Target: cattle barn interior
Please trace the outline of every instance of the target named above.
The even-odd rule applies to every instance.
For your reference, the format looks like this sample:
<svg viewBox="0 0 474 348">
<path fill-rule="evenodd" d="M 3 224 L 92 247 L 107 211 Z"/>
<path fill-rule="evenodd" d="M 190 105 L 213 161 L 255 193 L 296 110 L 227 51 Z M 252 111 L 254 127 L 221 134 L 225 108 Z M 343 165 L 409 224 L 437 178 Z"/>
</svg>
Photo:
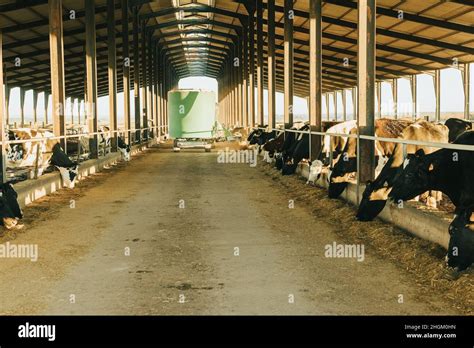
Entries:
<svg viewBox="0 0 474 348">
<path fill-rule="evenodd" d="M 299 130 L 294 113 L 294 97 L 305 98 L 308 106 L 307 128 L 299 133 L 308 135 L 308 152 L 298 170 L 299 175 L 318 159 L 324 147 L 324 137 L 329 121 L 347 122 L 351 112 L 356 122 L 353 132 L 344 130 L 346 139 L 357 139 L 357 167 L 355 197 L 356 205 L 363 197 L 359 191 L 365 183 L 376 179 L 376 123 L 382 116 L 382 83 L 391 85 L 393 103 L 392 120 L 407 119 L 398 108 L 398 84 L 401 79 L 408 79 L 412 104 L 410 123 L 425 116 L 418 109 L 417 75 L 430 75 L 434 88 L 434 114 L 425 121 L 444 123 L 441 106 L 442 74 L 443 69 L 456 69 L 462 78 L 463 109 L 456 117 L 468 123 L 474 119 L 472 103 L 474 56 L 474 1 L 468 0 L 114 0 L 0 0 L 0 87 L 0 143 L 2 151 L 1 181 L 24 185 L 39 179 L 45 171 L 57 174 L 55 168 L 62 168 L 62 180 L 67 180 L 84 175 L 81 166 L 104 166 L 110 156 L 162 147 L 170 142 L 170 92 L 178 90 L 180 80 L 191 77 L 207 77 L 217 80 L 216 124 L 244 143 L 250 132 L 283 131 L 282 141 Z M 19 87 L 20 111 L 19 119 L 14 121 L 10 114 L 11 90 Z M 107 97 L 108 119 L 103 125 L 99 121 L 98 103 L 101 97 Z M 473 144 L 440 144 L 434 147 L 474 151 Z M 283 93 L 283 123 L 277 122 L 277 96 Z M 70 120 L 66 115 L 67 99 L 85 109 L 73 107 Z M 342 96 L 343 119 L 337 120 L 338 95 Z M 33 105 L 33 120 L 25 120 L 25 105 Z M 334 98 L 335 120 L 329 120 L 330 98 Z M 37 110 L 39 95 L 44 98 L 44 110 Z M 329 160 L 331 171 L 334 159 L 331 147 Z M 403 144 L 404 155 L 412 138 Z M 465 279 L 472 284 L 471 272 Z M 32 101 L 25 97 L 32 90 Z"/>
</svg>

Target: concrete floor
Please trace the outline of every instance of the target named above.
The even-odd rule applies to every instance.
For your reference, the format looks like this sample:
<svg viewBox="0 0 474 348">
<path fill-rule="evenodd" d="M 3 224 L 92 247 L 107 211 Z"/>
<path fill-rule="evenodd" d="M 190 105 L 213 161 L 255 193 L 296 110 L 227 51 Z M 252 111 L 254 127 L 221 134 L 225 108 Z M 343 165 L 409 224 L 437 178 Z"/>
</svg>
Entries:
<svg viewBox="0 0 474 348">
<path fill-rule="evenodd" d="M 9 242 L 17 244 L 38 244 L 40 258 L 37 262 L 21 259 L 0 259 L 0 314 L 319 314 L 457 314 L 451 304 L 434 294 L 424 292 L 406 272 L 386 258 L 366 253 L 363 263 L 349 258 L 334 259 L 325 257 L 325 245 L 338 241 L 333 225 L 315 217 L 297 203 L 293 210 L 288 207 L 290 197 L 257 169 L 244 164 L 218 164 L 215 153 L 200 151 L 185 151 L 176 155 L 169 150 L 153 148 L 126 164 L 121 164 L 80 183 L 75 191 L 65 190 L 34 203 L 25 210 L 27 228 Z M 397 303 L 400 293 L 404 299 L 404 304 Z"/>
</svg>

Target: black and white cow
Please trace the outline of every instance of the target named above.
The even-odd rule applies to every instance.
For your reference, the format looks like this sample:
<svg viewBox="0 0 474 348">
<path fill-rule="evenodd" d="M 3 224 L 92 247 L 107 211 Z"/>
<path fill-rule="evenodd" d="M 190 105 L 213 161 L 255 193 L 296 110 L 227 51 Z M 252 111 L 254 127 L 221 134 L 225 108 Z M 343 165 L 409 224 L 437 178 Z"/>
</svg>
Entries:
<svg viewBox="0 0 474 348">
<path fill-rule="evenodd" d="M 396 142 L 393 152 L 377 177 L 373 182 L 368 182 L 364 191 L 356 216 L 359 221 L 372 221 L 384 208 L 394 181 L 397 176 L 402 169 L 405 158 L 403 150 L 403 144 Z M 449 130 L 447 126 L 433 123 L 421 119 L 402 130 L 399 139 L 441 143 L 448 143 Z M 414 154 L 418 149 L 423 149 L 425 153 L 430 153 L 440 149 L 421 145 L 412 145 L 408 144 L 406 147 L 406 154 Z M 428 198 L 427 202 L 430 207 L 436 207 L 436 197 L 433 202 Z"/>
<path fill-rule="evenodd" d="M 449 129 L 450 130 L 449 137 L 449 142 L 451 143 L 455 141 L 458 136 L 466 131 L 471 130 L 472 130 L 472 122 L 460 119 L 455 118 L 451 118 L 447 120 L 446 120 L 445 124 Z"/>
<path fill-rule="evenodd" d="M 304 144 L 300 144 L 304 141 L 306 135 L 306 143 L 308 148 L 309 142 L 308 134 L 297 133 L 293 132 L 286 132 L 281 154 L 276 154 L 276 168 L 283 171 L 282 172 L 283 175 L 289 175 L 294 173 L 299 162 L 304 158 L 305 154 Z M 310 129 L 310 124 L 305 124 L 300 127 L 292 127 L 291 130 L 306 131 Z M 310 155 L 306 154 L 306 158 Z M 307 148 L 306 152 L 310 151 Z"/>
<path fill-rule="evenodd" d="M 290 175 L 294 174 L 299 163 L 304 159 L 309 159 L 309 134 L 298 134 L 296 140 L 289 149 L 287 159 L 283 163 L 282 171 L 282 175 Z"/>
<path fill-rule="evenodd" d="M 449 267 L 457 268 L 458 272 L 464 270 L 474 263 L 474 207 L 472 206 L 468 208 L 461 208 L 450 225 L 449 230 L 450 238 L 447 256 L 447 263 Z"/>
<path fill-rule="evenodd" d="M 308 181 L 307 179 L 307 184 L 312 183 L 314 184 L 319 178 L 325 167 L 332 167 L 335 162 L 337 162 L 339 156 L 344 149 L 348 139 L 348 137 L 324 135 L 323 141 L 320 154 L 319 153 L 318 159 L 312 162 L 310 167 Z M 349 134 L 357 125 L 357 120 L 350 120 L 333 125 L 326 130 L 326 133 L 331 134 Z M 331 153 L 332 152 L 333 163 L 330 163 Z"/>
<path fill-rule="evenodd" d="M 388 197 L 396 202 L 409 200 L 429 190 L 435 190 L 440 191 L 447 195 L 456 207 L 465 207 L 474 205 L 474 182 L 473 178 L 474 168 L 474 152 L 450 149 L 441 149 L 430 154 L 425 154 L 423 150 L 419 150 L 413 155 L 408 156 L 405 167 L 395 180 L 391 191 Z M 457 138 L 453 144 L 474 145 L 474 131 L 466 131 Z"/>
<path fill-rule="evenodd" d="M 18 144 L 10 144 L 7 155 L 7 167 L 14 168 L 33 166 L 38 162 L 38 176 L 41 176 L 46 168 L 50 165 L 54 166 L 60 171 L 64 186 L 71 188 L 75 187 L 75 182 L 78 172 L 78 164 L 71 161 L 62 148 L 57 139 L 50 139 L 55 135 L 48 131 L 25 128 L 9 130 L 9 138 L 11 141 L 20 140 L 32 140 L 27 142 L 23 142 Z"/>
<path fill-rule="evenodd" d="M 349 138 L 341 155 L 335 165 L 330 175 L 328 193 L 329 198 L 338 198 L 346 188 L 351 179 L 355 176 L 357 169 L 357 139 L 353 138 Z M 401 120 L 386 119 L 382 118 L 375 121 L 375 136 L 383 138 L 397 138 L 406 127 L 413 123 L 413 121 L 400 119 Z M 388 158 L 393 152 L 395 144 L 390 142 L 376 141 L 374 142 L 376 158 L 376 163 L 382 161 L 383 158 Z M 348 133 L 353 134 L 357 134 L 357 129 L 355 128 Z"/>
<path fill-rule="evenodd" d="M 7 229 L 20 229 L 24 225 L 19 222 L 22 217 L 23 219 L 23 213 L 20 207 L 17 199 L 18 195 L 10 183 L 4 183 L 0 185 L 0 212 L 1 224 Z"/>
<path fill-rule="evenodd" d="M 119 136 L 117 146 L 118 144 L 118 149 L 120 152 L 122 156 L 122 159 L 127 162 L 130 161 L 131 157 L 131 149 L 130 145 L 127 144 L 121 136 Z"/>
</svg>

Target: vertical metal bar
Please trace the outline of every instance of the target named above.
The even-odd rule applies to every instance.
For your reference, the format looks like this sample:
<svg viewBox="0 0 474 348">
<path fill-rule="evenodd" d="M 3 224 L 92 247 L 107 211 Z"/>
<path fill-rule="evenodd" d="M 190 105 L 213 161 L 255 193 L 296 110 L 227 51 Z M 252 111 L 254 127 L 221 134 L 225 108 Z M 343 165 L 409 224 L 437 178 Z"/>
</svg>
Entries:
<svg viewBox="0 0 474 348">
<path fill-rule="evenodd" d="M 110 129 L 113 133 L 111 135 L 111 152 L 117 152 L 117 101 L 117 67 L 116 50 L 115 27 L 115 0 L 107 0 L 107 13 L 108 57 L 108 77 L 109 111 L 109 123 Z"/>
<path fill-rule="evenodd" d="M 254 3 L 252 0 L 249 10 L 249 47 L 250 69 L 249 77 L 250 87 L 249 107 L 250 117 L 250 123 L 251 127 L 254 127 L 256 123 L 255 106 L 255 27 L 254 29 L 255 22 L 255 18 L 254 16 L 255 12 L 255 8 Z"/>
<path fill-rule="evenodd" d="M 347 120 L 347 116 L 346 95 L 346 90 L 343 89 L 341 92 L 342 93 L 342 97 L 343 113 L 343 121 L 345 121 Z"/>
<path fill-rule="evenodd" d="M 55 136 L 64 136 L 65 132 L 64 105 L 65 107 L 65 82 L 64 59 L 63 34 L 63 23 L 62 18 L 63 14 L 62 7 L 62 0 L 48 0 L 49 14 L 49 31 L 50 53 L 51 86 L 52 104 L 53 132 Z M 65 143 L 64 139 L 61 139 L 61 144 L 64 149 L 65 147 Z"/>
<path fill-rule="evenodd" d="M 3 34 L 0 28 L 0 139 L 1 143 L 0 156 L 0 182 L 4 184 L 7 180 L 6 171 L 6 159 L 5 126 L 5 118 L 6 110 L 4 102 L 5 98 L 3 84 L 4 86 L 4 76 L 3 49 Z"/>
<path fill-rule="evenodd" d="M 141 127 L 146 129 L 148 122 L 148 111 L 149 113 L 148 104 L 148 74 L 147 69 L 148 65 L 147 48 L 147 40 L 146 25 L 144 21 L 142 21 L 141 26 L 141 52 L 140 67 L 142 79 L 141 83 L 142 87 L 142 116 Z M 146 141 L 147 137 L 147 132 L 148 131 L 144 130 L 139 133 L 143 135 L 143 141 Z"/>
<path fill-rule="evenodd" d="M 285 0 L 284 3 L 284 118 L 285 128 L 290 128 L 293 124 L 293 88 L 294 90 L 293 79 L 294 75 L 293 70 L 293 56 L 294 52 L 293 29 L 294 12 L 293 7 L 293 0 Z"/>
<path fill-rule="evenodd" d="M 37 124 L 37 110 L 38 94 L 36 90 L 33 90 L 33 116 L 34 124 Z"/>
<path fill-rule="evenodd" d="M 375 64 L 376 60 L 375 53 L 376 31 L 376 0 L 359 0 L 358 5 L 358 118 L 359 134 L 373 136 L 375 131 L 375 120 L 374 116 L 375 108 Z M 374 145 L 372 141 L 366 140 L 360 140 L 360 150 L 357 157 L 360 162 L 360 167 L 358 173 L 358 182 L 365 182 L 369 180 L 373 180 L 375 168 Z"/>
<path fill-rule="evenodd" d="M 470 118 L 470 63 L 465 63 L 463 67 L 463 82 L 464 98 L 465 96 L 464 103 L 464 119 L 469 120 Z"/>
<path fill-rule="evenodd" d="M 96 44 L 95 13 L 95 0 L 85 0 L 86 36 L 86 67 L 87 89 L 87 100 L 86 104 L 87 108 L 87 113 L 88 129 L 89 133 L 96 133 L 98 129 L 97 110 L 97 79 Z M 95 134 L 89 138 L 90 150 L 90 158 L 98 158 L 98 136 Z"/>
<path fill-rule="evenodd" d="M 129 39 L 129 29 L 128 25 L 129 21 L 128 0 L 121 0 L 122 22 L 122 54 L 123 84 L 124 106 L 124 117 L 125 139 L 126 143 L 129 144 L 131 143 L 131 136 L 130 132 L 131 124 L 130 99 L 130 62 Z"/>
<path fill-rule="evenodd" d="M 337 99 L 338 92 L 336 89 L 333 94 L 334 108 L 335 113 L 335 117 L 334 121 L 337 121 L 338 119 L 338 97 Z"/>
<path fill-rule="evenodd" d="M 242 46 L 243 52 L 243 91 L 243 127 L 248 127 L 249 123 L 248 114 L 249 116 L 249 95 L 248 84 L 249 80 L 248 61 L 249 60 L 248 55 L 248 28 L 244 26 L 243 29 L 243 48 Z"/>
<path fill-rule="evenodd" d="M 397 119 L 399 115 L 398 114 L 398 79 L 396 78 L 395 77 L 392 81 L 392 90 L 394 106 L 394 118 Z"/>
<path fill-rule="evenodd" d="M 417 95 L 417 75 L 411 75 L 410 78 L 410 84 L 412 99 L 412 113 L 413 111 L 412 117 L 415 121 L 416 120 L 418 112 Z"/>
<path fill-rule="evenodd" d="M 330 119 L 330 107 L 329 103 L 330 103 L 329 93 L 328 92 L 325 94 L 326 104 L 326 113 L 327 121 L 331 120 Z"/>
<path fill-rule="evenodd" d="M 378 105 L 378 118 L 382 118 L 382 82 L 380 81 L 378 82 L 376 82 L 376 89 Z"/>
<path fill-rule="evenodd" d="M 268 124 L 272 129 L 276 127 L 276 83 L 275 40 L 275 0 L 268 0 L 267 5 L 268 20 L 267 22 L 268 32 L 267 36 L 268 46 L 268 59 L 267 78 L 268 100 Z"/>
<path fill-rule="evenodd" d="M 25 115 L 24 111 L 25 101 L 25 94 L 26 92 L 24 88 L 19 87 L 19 92 L 20 96 L 19 100 L 20 104 L 20 121 L 21 127 L 24 127 Z"/>
<path fill-rule="evenodd" d="M 138 8 L 134 6 L 133 11 L 133 53 L 134 75 L 134 106 L 135 128 L 135 142 L 140 143 L 141 141 L 140 134 L 141 122 L 140 89 L 140 67 L 139 44 L 139 23 Z"/>
<path fill-rule="evenodd" d="M 44 120 L 45 124 L 48 124 L 48 117 L 49 95 L 50 94 L 45 91 L 43 96 L 44 100 Z"/>
<path fill-rule="evenodd" d="M 257 32 L 257 113 L 259 125 L 262 126 L 264 125 L 264 107 L 263 103 L 264 99 L 264 86 L 263 88 L 264 80 L 263 52 L 263 9 L 262 0 L 257 0 L 256 10 Z"/>
<path fill-rule="evenodd" d="M 312 131 L 321 132 L 322 128 L 322 0 L 314 0 L 309 2 L 310 34 L 309 61 L 310 65 L 310 94 L 308 103 L 309 105 L 309 118 L 311 129 Z M 321 137 L 317 135 L 311 135 L 310 160 L 316 160 L 321 148 Z"/>
<path fill-rule="evenodd" d="M 10 99 L 11 88 L 7 85 L 5 85 L 5 119 L 6 125 L 9 125 L 10 119 L 9 109 Z M 6 69 L 4 72 L 4 77 L 6 77 Z"/>
<path fill-rule="evenodd" d="M 441 117 L 440 112 L 441 114 L 441 90 L 440 85 L 441 81 L 440 76 L 440 70 L 438 69 L 436 70 L 435 71 L 434 77 L 435 95 L 436 104 L 435 113 L 435 121 L 440 121 Z"/>
</svg>

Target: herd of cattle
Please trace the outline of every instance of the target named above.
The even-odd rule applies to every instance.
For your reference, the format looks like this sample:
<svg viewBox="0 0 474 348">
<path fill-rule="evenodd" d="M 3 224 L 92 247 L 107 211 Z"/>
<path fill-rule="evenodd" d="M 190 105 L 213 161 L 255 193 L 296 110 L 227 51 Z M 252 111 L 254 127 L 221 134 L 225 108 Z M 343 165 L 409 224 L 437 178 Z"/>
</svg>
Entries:
<svg viewBox="0 0 474 348">
<path fill-rule="evenodd" d="M 387 199 L 401 206 L 401 202 L 418 198 L 423 194 L 428 206 L 436 207 L 444 192 L 456 207 L 453 220 L 449 228 L 450 239 L 447 257 L 448 265 L 462 271 L 474 263 L 474 151 L 443 149 L 422 145 L 412 145 L 376 140 L 374 144 L 377 167 L 375 180 L 367 183 L 356 214 L 357 219 L 361 221 L 371 221 L 384 209 Z M 334 136 L 323 136 L 320 153 L 314 161 L 309 160 L 309 125 L 303 124 L 292 127 L 289 132 L 277 131 L 266 131 L 261 128 L 254 129 L 247 138 L 247 144 L 257 146 L 267 163 L 274 163 L 275 167 L 285 175 L 294 174 L 299 163 L 306 160 L 310 167 L 308 183 L 313 183 L 320 179 L 323 172 L 328 173 L 328 197 L 337 199 L 356 176 L 357 166 L 357 136 L 358 130 L 356 121 L 347 121 L 340 123 L 323 123 L 323 131 Z M 389 138 L 436 143 L 450 143 L 464 145 L 474 145 L 474 133 L 471 122 L 452 118 L 443 123 L 435 123 L 424 120 L 388 119 L 376 119 L 375 136 L 379 138 Z M 301 133 L 291 131 L 307 131 Z"/>
<path fill-rule="evenodd" d="M 23 128 L 7 130 L 5 138 L 10 141 L 6 150 L 6 168 L 23 168 L 34 167 L 37 176 L 41 176 L 48 167 L 56 168 L 60 173 L 64 187 L 74 188 L 78 173 L 79 163 L 70 159 L 69 155 L 89 152 L 91 138 L 85 129 L 76 126 L 67 129 L 67 135 L 78 135 L 78 138 L 68 138 L 66 143 L 68 154 L 63 149 L 59 140 L 55 139 L 51 129 L 41 129 Z M 1 223 L 8 229 L 21 228 L 20 219 L 24 217 L 17 200 L 17 194 L 11 182 L 0 184 L 0 211 Z M 98 146 L 105 155 L 110 145 L 110 131 L 108 127 L 100 127 L 98 138 Z M 119 135 L 117 145 L 124 161 L 130 161 L 130 146 L 126 144 L 123 138 Z"/>
</svg>

